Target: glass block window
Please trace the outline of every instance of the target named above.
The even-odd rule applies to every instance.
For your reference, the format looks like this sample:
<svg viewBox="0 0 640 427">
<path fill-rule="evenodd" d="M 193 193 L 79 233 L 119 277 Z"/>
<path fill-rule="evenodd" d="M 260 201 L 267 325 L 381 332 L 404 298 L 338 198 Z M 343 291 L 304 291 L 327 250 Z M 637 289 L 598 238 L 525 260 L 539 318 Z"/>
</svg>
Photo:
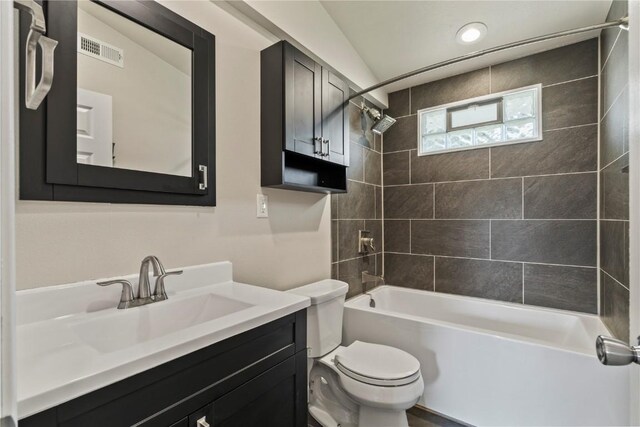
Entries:
<svg viewBox="0 0 640 427">
<path fill-rule="evenodd" d="M 419 126 L 418 139 L 418 155 L 424 155 L 525 142 L 542 140 L 541 123 L 541 85 L 535 85 L 430 108 L 418 111 Z"/>
</svg>

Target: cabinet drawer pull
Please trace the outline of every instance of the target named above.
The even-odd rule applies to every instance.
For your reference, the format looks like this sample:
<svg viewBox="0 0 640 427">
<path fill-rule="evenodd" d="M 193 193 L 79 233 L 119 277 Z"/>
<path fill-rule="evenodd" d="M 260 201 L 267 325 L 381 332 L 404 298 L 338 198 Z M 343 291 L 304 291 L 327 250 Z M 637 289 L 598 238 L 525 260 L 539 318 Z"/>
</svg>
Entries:
<svg viewBox="0 0 640 427">
<path fill-rule="evenodd" d="M 197 427 L 210 427 L 210 425 L 206 420 L 206 416 L 203 417 L 197 420 Z"/>
<path fill-rule="evenodd" d="M 328 157 L 329 155 L 329 144 L 330 140 L 328 139 L 322 139 L 322 154 L 320 154 L 324 157 Z M 327 147 L 326 152 L 325 151 L 325 146 Z"/>
<path fill-rule="evenodd" d="M 314 154 L 321 155 L 323 154 L 323 148 L 322 143 L 323 141 L 321 137 L 315 137 L 313 138 L 314 144 Z M 319 147 L 318 145 L 319 142 Z"/>
</svg>

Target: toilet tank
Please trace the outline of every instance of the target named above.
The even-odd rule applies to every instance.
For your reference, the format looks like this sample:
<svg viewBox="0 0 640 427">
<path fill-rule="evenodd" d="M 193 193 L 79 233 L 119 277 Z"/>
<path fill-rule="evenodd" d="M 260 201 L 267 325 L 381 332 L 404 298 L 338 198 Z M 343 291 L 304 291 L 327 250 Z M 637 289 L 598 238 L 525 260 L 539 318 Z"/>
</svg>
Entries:
<svg viewBox="0 0 640 427">
<path fill-rule="evenodd" d="M 309 297 L 312 304 L 307 309 L 307 345 L 309 349 L 309 357 L 320 357 L 332 351 L 341 344 L 342 333 L 343 308 L 348 288 L 348 284 L 342 281 L 327 279 L 307 285 L 289 290 L 289 292 Z"/>
</svg>

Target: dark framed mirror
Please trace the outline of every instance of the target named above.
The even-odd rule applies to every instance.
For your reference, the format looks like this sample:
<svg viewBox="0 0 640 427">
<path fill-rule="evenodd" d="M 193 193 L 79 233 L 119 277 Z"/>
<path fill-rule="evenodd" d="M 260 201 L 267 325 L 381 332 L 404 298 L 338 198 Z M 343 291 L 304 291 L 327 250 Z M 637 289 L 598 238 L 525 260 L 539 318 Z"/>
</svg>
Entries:
<svg viewBox="0 0 640 427">
<path fill-rule="evenodd" d="M 20 199 L 127 203 L 172 204 L 215 206 L 215 36 L 155 2 L 145 1 L 80 1 L 44 1 L 49 36 L 59 42 L 56 52 L 53 85 L 43 105 L 35 111 L 20 107 Z M 22 46 L 27 36 L 29 17 L 21 16 L 20 28 Z"/>
</svg>

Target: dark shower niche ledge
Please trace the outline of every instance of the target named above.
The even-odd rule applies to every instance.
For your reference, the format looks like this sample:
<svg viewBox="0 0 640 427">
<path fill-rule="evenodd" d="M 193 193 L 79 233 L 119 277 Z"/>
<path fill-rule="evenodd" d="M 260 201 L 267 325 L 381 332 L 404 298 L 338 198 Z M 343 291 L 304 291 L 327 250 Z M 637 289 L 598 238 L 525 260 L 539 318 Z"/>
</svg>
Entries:
<svg viewBox="0 0 640 427">
<path fill-rule="evenodd" d="M 276 171 L 280 170 L 283 173 L 265 173 L 265 168 L 263 167 L 262 185 L 268 187 L 311 192 L 322 193 L 345 193 L 347 189 L 346 167 L 319 160 L 285 150 L 282 153 L 282 161 L 281 165 L 276 165 L 266 170 Z"/>
</svg>

